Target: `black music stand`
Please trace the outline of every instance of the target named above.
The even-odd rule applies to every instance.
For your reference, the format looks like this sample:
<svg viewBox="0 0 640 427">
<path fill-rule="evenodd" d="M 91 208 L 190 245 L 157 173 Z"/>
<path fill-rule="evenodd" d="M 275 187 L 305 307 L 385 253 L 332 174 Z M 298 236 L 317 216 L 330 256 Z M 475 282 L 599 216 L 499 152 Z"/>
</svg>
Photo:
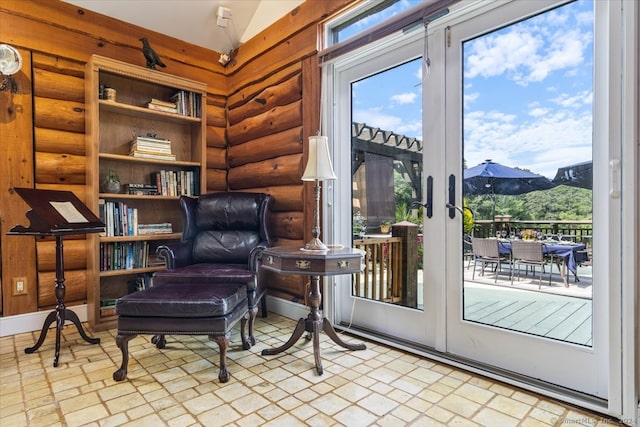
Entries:
<svg viewBox="0 0 640 427">
<path fill-rule="evenodd" d="M 27 227 L 17 225 L 6 234 L 11 235 L 56 236 L 56 283 L 55 294 L 57 302 L 56 308 L 46 318 L 39 338 L 34 346 L 25 349 L 25 353 L 29 354 L 34 352 L 41 346 L 52 323 L 56 321 L 56 334 L 55 353 L 53 366 L 58 367 L 60 347 L 60 335 L 66 319 L 71 321 L 77 328 L 82 338 L 93 345 L 100 342 L 100 338 L 91 338 L 85 332 L 76 313 L 66 308 L 64 304 L 65 290 L 64 280 L 63 241 L 63 235 L 96 233 L 104 231 L 104 223 L 97 217 L 70 191 L 43 190 L 24 188 L 13 188 L 31 208 L 26 214 L 31 226 Z"/>
</svg>

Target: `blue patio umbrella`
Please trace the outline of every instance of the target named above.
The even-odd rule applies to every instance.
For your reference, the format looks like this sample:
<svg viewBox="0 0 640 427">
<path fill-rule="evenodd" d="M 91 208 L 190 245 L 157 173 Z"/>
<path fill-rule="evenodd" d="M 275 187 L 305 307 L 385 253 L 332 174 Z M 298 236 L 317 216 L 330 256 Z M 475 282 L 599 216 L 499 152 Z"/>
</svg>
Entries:
<svg viewBox="0 0 640 427">
<path fill-rule="evenodd" d="M 593 189 L 593 171 L 592 160 L 582 162 L 559 168 L 552 182 L 556 183 L 558 185 L 566 185 L 580 188 L 589 189 Z"/>
<path fill-rule="evenodd" d="M 495 162 L 487 160 L 482 163 L 473 167 L 464 170 L 464 194 L 469 195 L 516 195 L 528 193 L 533 191 L 550 189 L 556 186 L 552 181 L 545 177 L 522 169 L 508 167 Z"/>
<path fill-rule="evenodd" d="M 464 170 L 464 195 L 490 195 L 492 199 L 493 203 L 492 215 L 494 220 L 493 226 L 494 232 L 496 228 L 495 215 L 496 195 L 516 195 L 528 193 L 533 191 L 550 189 L 556 186 L 552 181 L 545 177 L 522 169 L 508 167 L 491 161 L 486 159 L 483 163 Z"/>
</svg>

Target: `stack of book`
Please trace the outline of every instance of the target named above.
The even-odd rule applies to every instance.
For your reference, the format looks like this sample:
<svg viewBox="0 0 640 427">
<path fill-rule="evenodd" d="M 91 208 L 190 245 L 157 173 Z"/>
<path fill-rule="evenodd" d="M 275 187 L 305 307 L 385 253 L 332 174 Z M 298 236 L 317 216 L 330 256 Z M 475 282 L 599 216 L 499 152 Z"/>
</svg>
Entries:
<svg viewBox="0 0 640 427">
<path fill-rule="evenodd" d="M 99 199 L 98 204 L 99 216 L 105 225 L 105 234 L 107 237 L 118 236 L 132 236 L 137 235 L 138 225 L 138 212 L 137 208 L 128 207 L 125 203 L 116 201 L 111 201 L 103 199 Z"/>
<path fill-rule="evenodd" d="M 198 170 L 182 170 L 178 171 L 166 170 L 162 170 L 151 173 L 151 181 L 156 183 L 158 194 L 165 196 L 180 196 L 184 195 L 189 196 L 193 196 L 199 194 Z"/>
<path fill-rule="evenodd" d="M 164 234 L 168 234 L 173 232 L 171 223 L 164 223 L 139 224 L 137 229 L 138 235 L 143 235 Z"/>
<path fill-rule="evenodd" d="M 200 95 L 192 92 L 181 90 L 175 94 L 171 97 L 171 101 L 175 103 L 178 113 L 182 115 L 193 117 L 200 117 L 201 101 Z"/>
<path fill-rule="evenodd" d="M 104 299 L 100 301 L 100 309 L 101 315 L 102 317 L 115 315 L 115 309 L 116 299 Z"/>
<path fill-rule="evenodd" d="M 125 190 L 126 194 L 135 195 L 159 195 L 158 189 L 156 185 L 154 184 L 133 183 L 125 184 Z"/>
<path fill-rule="evenodd" d="M 171 145 L 171 141 L 167 139 L 163 139 L 149 136 L 138 136 L 130 142 L 130 155 L 134 157 L 161 160 L 165 160 L 176 161 L 176 156 L 172 152 Z"/>
<path fill-rule="evenodd" d="M 149 242 L 143 241 L 136 241 L 132 242 L 109 242 L 100 244 L 100 271 L 125 270 L 129 270 L 141 268 L 146 268 L 149 254 Z"/>
<path fill-rule="evenodd" d="M 178 113 L 178 109 L 175 102 L 165 101 L 153 98 L 146 104 L 147 108 L 159 111 L 167 112 L 172 113 Z"/>
</svg>

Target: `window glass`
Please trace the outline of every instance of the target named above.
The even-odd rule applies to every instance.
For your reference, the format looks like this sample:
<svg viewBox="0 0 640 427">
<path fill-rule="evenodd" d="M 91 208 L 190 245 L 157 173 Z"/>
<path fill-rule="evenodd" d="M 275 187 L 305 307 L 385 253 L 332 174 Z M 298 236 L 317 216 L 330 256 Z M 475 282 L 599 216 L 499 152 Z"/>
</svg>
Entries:
<svg viewBox="0 0 640 427">
<path fill-rule="evenodd" d="M 329 45 L 337 44 L 374 26 L 382 22 L 386 21 L 390 18 L 423 2 L 423 0 L 378 0 L 355 10 L 353 14 L 348 14 L 343 18 L 338 21 L 331 27 Z"/>
</svg>

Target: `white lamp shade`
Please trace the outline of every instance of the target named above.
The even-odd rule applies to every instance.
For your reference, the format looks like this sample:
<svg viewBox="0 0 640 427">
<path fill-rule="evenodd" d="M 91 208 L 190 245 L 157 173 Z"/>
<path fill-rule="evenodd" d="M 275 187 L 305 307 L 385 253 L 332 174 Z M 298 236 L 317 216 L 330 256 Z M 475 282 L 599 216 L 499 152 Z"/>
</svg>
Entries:
<svg viewBox="0 0 640 427">
<path fill-rule="evenodd" d="M 306 168 L 303 174 L 302 181 L 327 180 L 333 180 L 337 179 L 332 166 L 328 145 L 328 138 L 325 136 L 311 136 L 309 139 L 309 154 Z"/>
</svg>

